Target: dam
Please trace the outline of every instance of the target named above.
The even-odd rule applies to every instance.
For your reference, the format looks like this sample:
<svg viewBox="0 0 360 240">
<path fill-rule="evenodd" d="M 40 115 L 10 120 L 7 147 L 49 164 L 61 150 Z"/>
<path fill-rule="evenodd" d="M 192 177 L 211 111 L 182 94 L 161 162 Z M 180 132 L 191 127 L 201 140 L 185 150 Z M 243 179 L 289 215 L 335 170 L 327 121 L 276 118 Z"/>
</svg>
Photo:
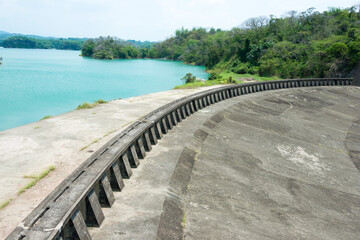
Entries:
<svg viewBox="0 0 360 240">
<path fill-rule="evenodd" d="M 135 121 L 119 132 L 93 153 L 88 151 L 89 157 L 40 203 L 14 230 L 6 239 L 220 239 L 355 239 L 359 237 L 360 207 L 359 169 L 360 137 L 360 90 L 353 79 L 299 79 L 252 83 L 219 87 L 197 92 L 167 103 Z"/>
</svg>

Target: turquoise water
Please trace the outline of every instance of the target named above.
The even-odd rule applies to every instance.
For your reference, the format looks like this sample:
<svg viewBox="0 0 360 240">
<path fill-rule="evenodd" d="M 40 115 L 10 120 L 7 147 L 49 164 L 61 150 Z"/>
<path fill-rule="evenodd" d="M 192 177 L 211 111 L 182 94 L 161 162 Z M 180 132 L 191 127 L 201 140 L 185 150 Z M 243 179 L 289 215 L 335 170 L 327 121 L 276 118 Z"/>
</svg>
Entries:
<svg viewBox="0 0 360 240">
<path fill-rule="evenodd" d="M 186 65 L 180 62 L 157 60 L 145 60 L 141 59 L 131 60 L 96 60 L 79 56 L 79 51 L 46 50 L 32 49 L 8 49 L 0 48 L 0 55 L 3 59 L 0 68 L 0 131 L 36 121 L 48 115 L 57 115 L 74 109 L 82 102 L 91 102 L 98 99 L 110 100 L 118 98 L 124 98 L 172 89 L 173 87 L 182 83 L 180 79 L 187 73 L 191 72 L 198 77 L 206 79 L 208 75 L 203 67 Z"/>
</svg>

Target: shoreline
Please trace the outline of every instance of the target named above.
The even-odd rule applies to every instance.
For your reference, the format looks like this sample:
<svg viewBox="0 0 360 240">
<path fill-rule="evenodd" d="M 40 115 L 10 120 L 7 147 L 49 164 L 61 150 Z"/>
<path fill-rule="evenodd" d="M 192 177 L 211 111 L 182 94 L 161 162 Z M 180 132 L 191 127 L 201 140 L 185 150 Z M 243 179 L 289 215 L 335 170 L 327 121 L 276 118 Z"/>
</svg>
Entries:
<svg viewBox="0 0 360 240">
<path fill-rule="evenodd" d="M 75 111 L 88 110 L 90 110 L 96 108 L 98 105 L 95 106 L 90 108 L 83 109 L 79 109 L 75 108 L 66 112 L 58 114 L 59 115 L 49 115 L 42 118 L 36 121 L 32 122 L 22 125 L 14 127 L 8 129 L 0 130 L 0 137 L 2 133 L 10 130 L 23 127 L 28 125 L 32 125 L 38 123 L 47 119 L 58 117 L 68 114 Z M 166 92 L 174 90 L 185 90 L 183 89 L 175 89 L 176 85 L 173 89 L 162 91 L 152 93 L 136 96 L 125 98 L 116 98 L 106 101 L 105 105 L 106 104 L 117 101 L 123 100 L 127 100 L 133 98 L 138 98 L 144 96 Z M 208 86 L 201 86 L 200 88 L 206 87 L 210 87 Z M 78 104 L 80 105 L 87 102 L 85 102 Z M 102 104 L 98 104 L 101 105 L 103 105 Z"/>
<path fill-rule="evenodd" d="M 4 104 L 1 116 L 0 132 L 16 127 L 35 122 L 48 115 L 55 116 L 73 110 L 80 104 L 102 98 L 106 100 L 129 97 L 137 95 L 169 90 L 182 83 L 180 79 L 189 71 L 204 78 L 208 76 L 203 67 L 186 66 L 181 62 L 164 62 L 164 60 L 140 59 L 133 61 L 100 62 L 77 56 L 81 53 L 77 51 L 65 51 L 50 49 L 41 50 L 37 49 L 30 49 L 26 50 L 19 48 L 13 49 L 1 48 L 0 55 L 3 59 L 0 74 L 2 90 L 0 95 Z M 34 72 L 27 72 L 34 66 Z"/>
</svg>

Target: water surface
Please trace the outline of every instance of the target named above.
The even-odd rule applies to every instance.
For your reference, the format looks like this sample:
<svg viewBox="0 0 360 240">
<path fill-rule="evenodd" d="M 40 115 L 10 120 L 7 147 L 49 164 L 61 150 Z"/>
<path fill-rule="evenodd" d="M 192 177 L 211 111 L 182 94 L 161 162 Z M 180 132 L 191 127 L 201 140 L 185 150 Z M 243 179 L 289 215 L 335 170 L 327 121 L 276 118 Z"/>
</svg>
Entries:
<svg viewBox="0 0 360 240">
<path fill-rule="evenodd" d="M 119 98 L 124 98 L 172 89 L 173 87 L 182 83 L 180 79 L 187 73 L 191 72 L 198 77 L 206 79 L 208 75 L 204 67 L 187 65 L 180 62 L 157 60 L 145 60 L 141 59 L 131 60 L 97 60 L 78 56 L 80 51 L 74 51 L 31 49 L 10 49 L 0 48 L 0 55 L 3 59 L 0 68 L 0 131 L 36 121 L 47 115 L 57 115 L 74 109 L 82 102 L 91 102 L 98 99 L 109 100 Z"/>
</svg>

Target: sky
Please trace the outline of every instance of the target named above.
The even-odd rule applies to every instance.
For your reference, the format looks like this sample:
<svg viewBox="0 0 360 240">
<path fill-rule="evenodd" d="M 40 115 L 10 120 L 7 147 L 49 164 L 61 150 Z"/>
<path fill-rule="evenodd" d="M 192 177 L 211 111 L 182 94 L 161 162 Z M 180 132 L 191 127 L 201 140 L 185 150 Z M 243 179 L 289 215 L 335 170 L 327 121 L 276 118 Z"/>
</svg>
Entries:
<svg viewBox="0 0 360 240">
<path fill-rule="evenodd" d="M 360 0 L 0 0 L 0 31 L 56 37 L 84 37 L 115 36 L 126 40 L 131 39 L 145 41 L 162 41 L 172 36 L 177 29 L 183 28 L 203 27 L 208 28 L 212 27 L 227 30 L 240 25 L 248 19 L 253 17 L 274 15 L 279 18 L 292 10 L 302 12 L 312 7 L 321 12 L 326 10 L 330 7 L 338 7 L 345 8 L 360 4 Z"/>
</svg>

